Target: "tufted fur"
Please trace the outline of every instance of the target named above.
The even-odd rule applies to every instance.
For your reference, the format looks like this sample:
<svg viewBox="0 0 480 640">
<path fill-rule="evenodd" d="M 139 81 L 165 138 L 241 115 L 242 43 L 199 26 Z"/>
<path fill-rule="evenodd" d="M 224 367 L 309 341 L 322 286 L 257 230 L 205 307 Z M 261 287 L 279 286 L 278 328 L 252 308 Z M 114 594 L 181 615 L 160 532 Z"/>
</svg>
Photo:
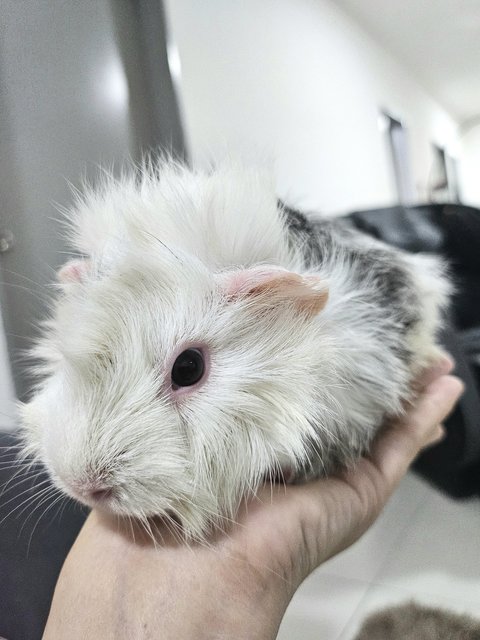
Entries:
<svg viewBox="0 0 480 640">
<path fill-rule="evenodd" d="M 59 488 L 81 499 L 81 490 L 99 482 L 115 489 L 109 507 L 118 513 L 141 517 L 165 513 L 175 514 L 189 535 L 202 538 L 209 524 L 234 517 L 240 496 L 255 490 L 268 473 L 288 468 L 305 477 L 327 472 L 335 465 L 348 463 L 364 452 L 386 416 L 400 413 L 413 376 L 436 355 L 434 335 L 449 288 L 437 259 L 403 254 L 330 221 L 307 222 L 302 215 L 278 205 L 270 175 L 229 165 L 206 175 L 166 162 L 141 175 L 108 180 L 79 199 L 70 217 L 72 246 L 86 259 L 67 264 L 61 271 L 62 291 L 35 356 L 41 360 L 40 380 L 32 400 L 22 408 L 26 454 L 43 461 Z M 191 344 L 203 344 L 210 354 L 210 374 L 202 387 L 175 399 L 170 389 L 172 355 Z M 261 287 L 243 285 L 260 270 L 268 275 Z M 280 272 L 290 274 L 279 285 L 268 279 Z"/>
<path fill-rule="evenodd" d="M 399 606 L 386 609 L 370 616 L 365 622 L 355 640 L 480 640 L 480 620 L 476 620 L 468 616 L 461 615 L 435 608 L 421 606 L 413 602 Z"/>
</svg>

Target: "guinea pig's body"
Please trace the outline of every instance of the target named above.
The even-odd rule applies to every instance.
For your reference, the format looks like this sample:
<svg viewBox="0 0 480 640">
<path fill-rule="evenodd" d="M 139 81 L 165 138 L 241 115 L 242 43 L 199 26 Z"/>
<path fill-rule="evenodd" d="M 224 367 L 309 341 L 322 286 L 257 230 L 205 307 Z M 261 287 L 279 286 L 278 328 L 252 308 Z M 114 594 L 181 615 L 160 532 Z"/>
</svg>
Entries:
<svg viewBox="0 0 480 640">
<path fill-rule="evenodd" d="M 262 172 L 226 167 L 207 175 L 169 164 L 137 180 L 133 177 L 107 183 L 78 202 L 72 221 L 74 247 L 85 257 L 67 264 L 60 272 L 63 289 L 46 332 L 36 351 L 42 377 L 32 401 L 22 407 L 26 453 L 44 462 L 58 487 L 85 503 L 140 518 L 166 513 L 174 515 L 189 536 L 202 538 L 210 525 L 234 516 L 241 497 L 254 491 L 266 477 L 287 470 L 297 477 L 317 476 L 354 460 L 365 451 L 384 420 L 401 412 L 403 402 L 411 397 L 411 380 L 436 357 L 435 334 L 449 287 L 437 259 L 404 254 L 347 228 L 343 223 L 324 220 L 309 222 L 301 214 L 278 205 L 270 178 Z"/>
</svg>

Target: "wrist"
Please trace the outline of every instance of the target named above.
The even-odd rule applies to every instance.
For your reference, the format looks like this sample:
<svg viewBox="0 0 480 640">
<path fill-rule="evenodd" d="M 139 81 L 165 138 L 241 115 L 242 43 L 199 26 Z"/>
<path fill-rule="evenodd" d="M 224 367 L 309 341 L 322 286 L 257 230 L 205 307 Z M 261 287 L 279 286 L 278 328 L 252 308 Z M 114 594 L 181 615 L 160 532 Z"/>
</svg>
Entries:
<svg viewBox="0 0 480 640">
<path fill-rule="evenodd" d="M 247 561 L 248 555 L 229 548 L 228 535 L 222 542 L 207 546 L 195 545 L 190 547 L 166 540 L 157 546 L 144 541 L 136 530 L 135 539 L 99 513 L 92 513 L 68 557 L 57 585 L 45 637 L 52 640 L 68 637 L 72 640 L 88 637 L 101 637 L 105 640 L 142 639 L 158 635 L 166 640 L 216 640 L 222 638 L 270 640 L 275 638 L 281 621 L 294 589 L 276 570 Z"/>
<path fill-rule="evenodd" d="M 211 598 L 211 592 L 205 593 L 203 604 L 199 609 L 211 607 L 210 613 L 213 623 L 205 634 L 201 636 L 201 628 L 193 637 L 203 640 L 215 638 L 233 638 L 241 640 L 268 640 L 276 638 L 281 621 L 295 589 L 287 582 L 283 576 L 266 567 L 253 566 L 243 559 L 228 559 L 223 564 L 223 557 L 217 575 L 216 597 Z M 211 580 L 215 580 L 215 571 Z M 200 622 L 203 617 L 200 612 Z"/>
<path fill-rule="evenodd" d="M 163 547 L 157 550 L 163 569 L 160 581 L 163 592 L 161 598 L 164 611 L 169 613 L 162 621 L 162 637 L 168 640 L 212 640 L 233 638 L 240 640 L 268 640 L 276 638 L 281 621 L 295 589 L 282 575 L 272 568 L 252 563 L 236 550 L 230 553 L 227 544 L 216 548 L 212 555 L 212 547 Z M 173 586 L 168 578 L 176 575 Z M 183 620 L 183 627 L 179 630 L 179 620 Z"/>
</svg>

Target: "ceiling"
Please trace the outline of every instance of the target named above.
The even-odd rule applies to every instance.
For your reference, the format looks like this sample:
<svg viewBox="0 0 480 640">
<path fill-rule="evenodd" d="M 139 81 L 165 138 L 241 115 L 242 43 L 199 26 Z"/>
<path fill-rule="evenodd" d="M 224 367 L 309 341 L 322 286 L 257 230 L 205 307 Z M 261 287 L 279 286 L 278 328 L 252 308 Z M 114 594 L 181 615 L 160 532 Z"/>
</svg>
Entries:
<svg viewBox="0 0 480 640">
<path fill-rule="evenodd" d="M 336 4 L 341 7 L 411 71 L 428 91 L 446 108 L 457 121 L 465 126 L 474 121 L 480 121 L 480 0 L 335 0 Z"/>
</svg>

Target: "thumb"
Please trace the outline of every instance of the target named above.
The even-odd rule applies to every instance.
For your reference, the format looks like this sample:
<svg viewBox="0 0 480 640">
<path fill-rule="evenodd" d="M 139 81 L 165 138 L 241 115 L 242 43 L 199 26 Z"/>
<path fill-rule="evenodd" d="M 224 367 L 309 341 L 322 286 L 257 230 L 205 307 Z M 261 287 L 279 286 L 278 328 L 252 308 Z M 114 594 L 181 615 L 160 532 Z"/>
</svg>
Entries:
<svg viewBox="0 0 480 640">
<path fill-rule="evenodd" d="M 380 435 L 372 450 L 370 458 L 381 473 L 388 489 L 393 490 L 421 449 L 438 440 L 440 433 L 439 426 L 450 413 L 464 390 L 464 386 L 461 380 L 451 375 L 444 375 L 431 382 L 421 394 L 412 410 L 408 411 L 405 417 Z"/>
</svg>

